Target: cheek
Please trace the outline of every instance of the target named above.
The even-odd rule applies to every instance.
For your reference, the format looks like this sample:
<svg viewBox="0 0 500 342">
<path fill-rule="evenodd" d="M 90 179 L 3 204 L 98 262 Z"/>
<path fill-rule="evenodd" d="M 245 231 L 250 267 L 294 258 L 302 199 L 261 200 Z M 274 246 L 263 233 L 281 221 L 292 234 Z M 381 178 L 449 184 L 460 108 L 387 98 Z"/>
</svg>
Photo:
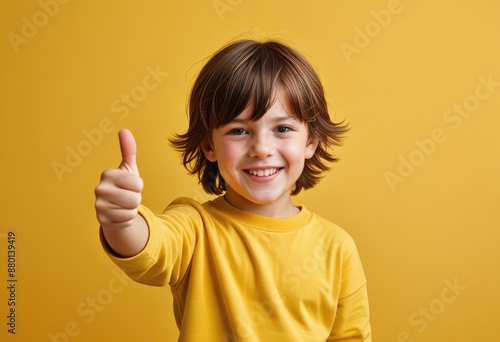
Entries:
<svg viewBox="0 0 500 342">
<path fill-rule="evenodd" d="M 224 142 L 217 146 L 216 146 L 219 165 L 219 168 L 230 168 L 235 166 L 241 158 L 241 147 L 236 146 L 236 144 L 229 142 Z"/>
<path fill-rule="evenodd" d="M 282 153 L 282 154 L 287 156 L 287 159 L 294 160 L 295 162 L 306 159 L 307 148 L 306 145 L 306 141 L 302 139 L 296 139 L 298 140 L 288 142 L 288 143 L 283 144 L 281 149 Z"/>
<path fill-rule="evenodd" d="M 302 170 L 304 166 L 305 162 L 305 157 L 303 153 L 303 146 L 290 145 L 283 149 L 282 148 L 281 154 L 288 166 L 289 170 Z"/>
</svg>

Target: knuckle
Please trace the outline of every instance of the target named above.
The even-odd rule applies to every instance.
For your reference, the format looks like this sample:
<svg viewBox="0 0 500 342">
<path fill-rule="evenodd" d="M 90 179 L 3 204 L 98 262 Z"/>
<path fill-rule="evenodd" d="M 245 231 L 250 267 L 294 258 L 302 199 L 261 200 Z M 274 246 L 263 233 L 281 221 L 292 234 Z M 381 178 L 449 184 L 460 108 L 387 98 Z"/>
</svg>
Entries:
<svg viewBox="0 0 500 342">
<path fill-rule="evenodd" d="M 101 213 L 105 208 L 104 202 L 101 198 L 97 197 L 94 206 L 97 212 L 97 214 L 101 214 Z"/>
<path fill-rule="evenodd" d="M 109 220 L 108 220 L 106 215 L 100 214 L 99 213 L 95 216 L 97 216 L 97 219 L 99 223 L 103 226 L 107 225 L 109 222 Z"/>
<path fill-rule="evenodd" d="M 141 192 L 143 188 L 143 183 L 142 179 L 138 176 L 133 174 L 129 174 L 129 179 L 128 179 L 130 187 L 130 189 L 137 192 Z"/>
<path fill-rule="evenodd" d="M 141 190 L 142 192 L 142 190 L 144 187 L 144 182 L 142 178 L 138 177 L 138 185 L 137 183 L 140 192 Z"/>
<path fill-rule="evenodd" d="M 127 209 L 126 214 L 124 218 L 124 221 L 126 221 L 130 222 L 136 217 L 137 213 L 137 209 L 130 209 L 132 210 L 128 210 Z"/>
<path fill-rule="evenodd" d="M 141 193 L 135 193 L 133 197 L 130 199 L 132 199 L 131 204 L 132 205 L 134 209 L 138 207 L 141 203 L 142 199 L 142 197 Z"/>
<path fill-rule="evenodd" d="M 113 169 L 108 169 L 104 171 L 101 174 L 101 181 L 105 180 L 110 178 L 114 172 L 113 173 Z"/>
<path fill-rule="evenodd" d="M 103 193 L 103 185 L 104 184 L 100 183 L 95 187 L 94 191 L 94 195 L 95 193 L 96 198 L 101 196 Z"/>
</svg>

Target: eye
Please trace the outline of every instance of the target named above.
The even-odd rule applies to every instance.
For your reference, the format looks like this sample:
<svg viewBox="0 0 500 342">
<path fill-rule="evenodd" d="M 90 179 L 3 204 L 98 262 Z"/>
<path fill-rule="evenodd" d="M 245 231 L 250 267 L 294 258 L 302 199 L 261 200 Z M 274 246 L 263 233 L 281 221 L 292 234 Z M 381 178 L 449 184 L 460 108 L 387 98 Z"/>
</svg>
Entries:
<svg viewBox="0 0 500 342">
<path fill-rule="evenodd" d="M 292 131 L 292 128 L 288 126 L 278 126 L 276 129 L 277 132 L 279 133 L 283 133 L 287 132 Z"/>
<path fill-rule="evenodd" d="M 246 131 L 242 128 L 236 128 L 229 131 L 230 136 L 231 135 L 242 135 L 246 133 Z"/>
</svg>

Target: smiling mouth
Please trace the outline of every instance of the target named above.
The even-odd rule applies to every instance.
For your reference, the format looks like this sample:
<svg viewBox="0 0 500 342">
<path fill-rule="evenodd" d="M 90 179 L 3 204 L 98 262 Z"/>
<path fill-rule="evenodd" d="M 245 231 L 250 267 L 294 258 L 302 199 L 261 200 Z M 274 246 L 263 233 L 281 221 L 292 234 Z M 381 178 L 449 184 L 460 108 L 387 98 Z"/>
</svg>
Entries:
<svg viewBox="0 0 500 342">
<path fill-rule="evenodd" d="M 270 169 L 266 169 L 252 170 L 253 169 L 245 170 L 245 171 L 253 176 L 262 177 L 270 176 L 278 172 L 282 168 L 268 168 Z"/>
</svg>

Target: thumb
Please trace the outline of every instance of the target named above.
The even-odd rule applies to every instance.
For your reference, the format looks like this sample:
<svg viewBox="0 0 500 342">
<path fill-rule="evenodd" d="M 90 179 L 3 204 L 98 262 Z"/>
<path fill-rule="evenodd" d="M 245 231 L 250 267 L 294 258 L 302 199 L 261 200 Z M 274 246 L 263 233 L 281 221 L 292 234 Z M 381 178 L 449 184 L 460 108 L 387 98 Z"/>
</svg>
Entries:
<svg viewBox="0 0 500 342">
<path fill-rule="evenodd" d="M 121 129 L 118 134 L 119 136 L 120 147 L 122 159 L 121 163 L 119 167 L 120 169 L 125 170 L 134 174 L 139 175 L 138 166 L 137 168 L 136 158 L 137 148 L 134 136 L 128 129 Z"/>
</svg>

